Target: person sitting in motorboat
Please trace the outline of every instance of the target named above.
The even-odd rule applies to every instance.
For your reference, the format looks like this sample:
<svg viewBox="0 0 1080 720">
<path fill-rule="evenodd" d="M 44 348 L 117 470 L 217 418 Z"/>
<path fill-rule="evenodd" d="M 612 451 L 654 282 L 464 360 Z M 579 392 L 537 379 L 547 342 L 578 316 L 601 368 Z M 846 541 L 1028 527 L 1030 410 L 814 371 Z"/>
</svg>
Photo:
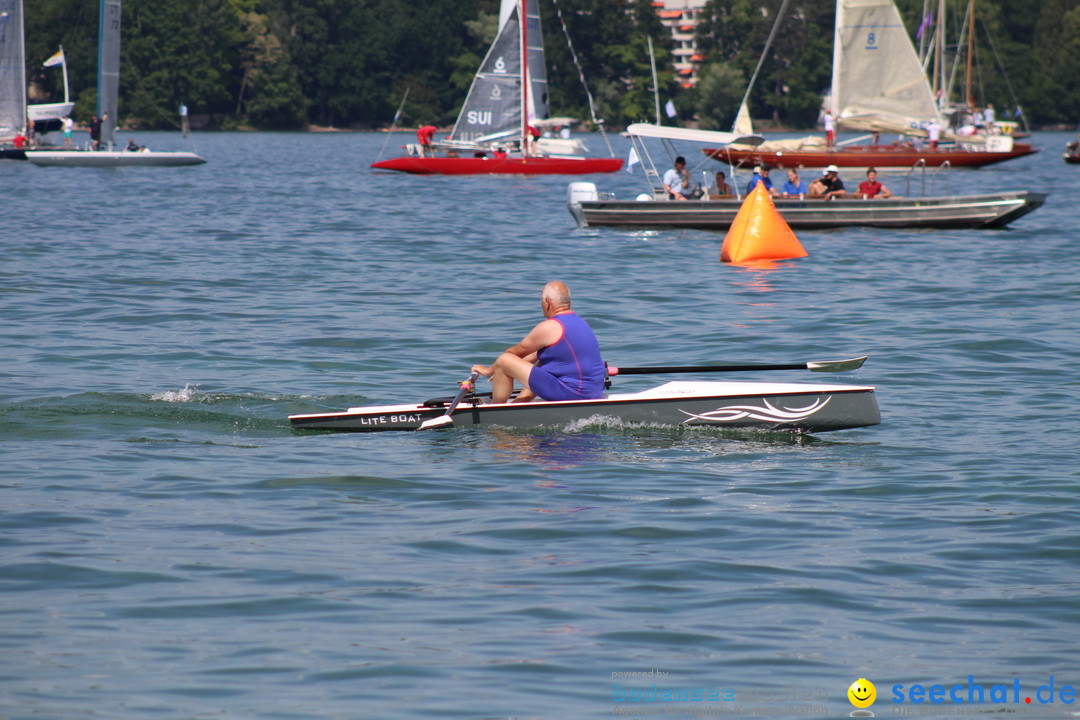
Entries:
<svg viewBox="0 0 1080 720">
<path fill-rule="evenodd" d="M 129 142 L 124 151 L 131 152 L 138 152 L 144 149 L 142 146 L 137 145 L 133 139 L 129 139 Z"/>
<path fill-rule="evenodd" d="M 883 199 L 891 197 L 892 193 L 882 183 L 877 180 L 877 172 L 875 168 L 871 167 L 866 172 L 867 179 L 860 183 L 856 196 L 862 198 L 868 199 L 879 198 Z"/>
<path fill-rule="evenodd" d="M 515 380 L 524 386 L 514 402 L 524 402 L 538 398 L 550 401 L 592 399 L 602 397 L 605 383 L 605 368 L 596 336 L 585 320 L 572 311 L 570 293 L 566 285 L 558 280 L 545 285 L 541 294 L 541 305 L 545 319 L 538 324 L 517 344 L 503 352 L 490 366 L 472 365 L 472 371 L 491 379 L 493 403 L 506 403 L 511 396 Z"/>
<path fill-rule="evenodd" d="M 780 192 L 773 185 L 769 175 L 771 169 L 769 165 L 763 163 L 755 167 L 753 176 L 749 182 L 745 193 L 750 194 L 758 183 L 763 184 L 769 194 L 773 197 L 780 197 Z"/>
<path fill-rule="evenodd" d="M 715 174 L 715 195 L 710 196 L 711 199 L 717 199 L 729 197 L 733 196 L 733 190 L 730 184 L 726 180 L 726 175 L 724 171 L 717 171 Z"/>
<path fill-rule="evenodd" d="M 796 169 L 791 168 L 787 170 L 787 180 L 782 187 L 781 192 L 781 197 L 786 198 L 797 198 L 804 197 L 808 191 L 805 182 L 801 180 Z"/>
<path fill-rule="evenodd" d="M 835 165 L 829 165 L 823 170 L 824 176 L 810 185 L 811 197 L 818 197 L 828 200 L 845 197 L 847 193 L 843 183 L 838 174 L 840 169 Z"/>
<path fill-rule="evenodd" d="M 674 159 L 674 167 L 666 171 L 663 177 L 663 182 L 664 188 L 668 193 L 669 199 L 676 200 L 686 200 L 690 199 L 690 183 L 689 172 L 686 168 L 686 161 L 684 157 L 679 156 Z"/>
</svg>

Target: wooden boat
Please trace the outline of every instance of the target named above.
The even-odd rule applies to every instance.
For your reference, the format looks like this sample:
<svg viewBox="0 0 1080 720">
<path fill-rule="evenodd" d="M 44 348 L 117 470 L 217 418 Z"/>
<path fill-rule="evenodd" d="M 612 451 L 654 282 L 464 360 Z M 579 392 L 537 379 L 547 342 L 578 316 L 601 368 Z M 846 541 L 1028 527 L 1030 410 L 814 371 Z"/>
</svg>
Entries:
<svg viewBox="0 0 1080 720">
<path fill-rule="evenodd" d="M 981 146 L 954 144 L 931 148 L 927 145 L 917 146 L 913 143 L 893 143 L 881 145 L 855 145 L 827 148 L 785 150 L 781 149 L 770 150 L 768 145 L 757 148 L 731 146 L 724 148 L 706 148 L 701 151 L 708 156 L 735 166 L 750 167 L 764 163 L 774 168 L 822 168 L 833 165 L 843 168 L 909 168 L 922 165 L 930 167 L 977 168 L 998 163 L 1037 152 L 1030 144 L 1012 143 L 1009 150 L 994 150 Z"/>
<path fill-rule="evenodd" d="M 480 398 L 465 396 L 451 413 L 452 426 L 565 427 L 571 423 L 613 420 L 621 423 L 711 427 L 815 433 L 880 424 L 880 415 L 872 386 L 787 383 L 673 381 L 644 391 L 632 393 L 613 393 L 597 400 L 549 401 L 493 404 Z M 293 415 L 288 419 L 295 429 L 365 432 L 422 429 L 420 425 L 441 419 L 453 402 L 448 397 L 420 404 L 356 407 L 340 412 Z"/>
<path fill-rule="evenodd" d="M 622 168 L 623 159 L 589 157 L 567 151 L 579 146 L 571 141 L 535 139 L 529 121 L 541 126 L 548 117 L 546 69 L 537 0 L 503 0 L 500 15 L 500 30 L 478 71 L 449 138 L 426 145 L 409 144 L 404 156 L 372 163 L 371 168 L 427 175 L 522 174 L 526 175 L 611 173 Z"/>
<path fill-rule="evenodd" d="M 1042 206 L 1047 194 L 1025 191 L 1013 191 L 999 193 L 959 196 L 912 198 L 864 199 L 774 199 L 773 204 L 792 229 L 818 229 L 850 227 L 915 228 L 957 228 L 982 229 L 1002 227 Z M 670 201 L 665 198 L 649 201 L 602 199 L 592 183 L 573 183 L 568 190 L 568 208 L 580 227 L 691 228 L 726 231 L 742 206 L 742 200 L 737 198 L 713 200 Z"/>
<path fill-rule="evenodd" d="M 1063 153 L 1063 158 L 1066 163 L 1071 164 L 1080 164 L 1080 140 L 1074 140 L 1067 143 L 1065 153 Z"/>
<path fill-rule="evenodd" d="M 1037 152 L 1030 144 L 1018 143 L 1010 134 L 977 134 L 974 127 L 949 131 L 937 99 L 893 0 L 836 0 L 833 66 L 829 111 L 838 128 L 873 133 L 861 139 L 877 138 L 880 133 L 894 133 L 914 139 L 888 144 L 844 144 L 828 147 L 822 137 L 767 142 L 755 147 L 703 148 L 704 154 L 735 166 L 749 167 L 766 163 L 774 168 L 823 168 L 833 164 L 841 168 L 909 168 L 921 165 L 932 167 L 974 168 L 995 164 Z M 933 149 L 925 141 L 934 125 L 941 130 L 942 143 Z M 747 116 L 743 125 L 737 121 L 737 128 L 745 133 L 751 130 Z"/>
</svg>

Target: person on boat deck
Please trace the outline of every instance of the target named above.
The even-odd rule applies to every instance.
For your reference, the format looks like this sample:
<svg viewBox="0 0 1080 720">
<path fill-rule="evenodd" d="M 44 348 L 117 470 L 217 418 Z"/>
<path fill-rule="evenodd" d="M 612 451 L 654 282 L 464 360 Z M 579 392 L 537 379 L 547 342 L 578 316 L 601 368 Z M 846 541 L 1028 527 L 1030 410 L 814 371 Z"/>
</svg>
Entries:
<svg viewBox="0 0 1080 720">
<path fill-rule="evenodd" d="M 932 119 L 927 126 L 927 130 L 928 134 L 930 147 L 933 149 L 937 149 L 940 138 L 941 127 L 936 120 Z"/>
<path fill-rule="evenodd" d="M 686 168 L 686 162 L 684 157 L 678 155 L 675 159 L 673 168 L 666 171 L 663 177 L 663 184 L 665 189 L 668 193 L 670 199 L 677 200 L 688 200 L 690 195 L 690 183 L 689 172 Z"/>
<path fill-rule="evenodd" d="M 733 194 L 732 188 L 726 181 L 726 174 L 722 171 L 717 171 L 715 175 L 716 194 L 722 196 L 728 196 Z"/>
<path fill-rule="evenodd" d="M 838 174 L 839 170 L 836 165 L 830 165 L 825 168 L 823 177 L 811 185 L 811 196 L 824 198 L 826 200 L 845 197 L 847 193 L 843 183 Z"/>
<path fill-rule="evenodd" d="M 70 116 L 65 116 L 62 120 L 62 126 L 64 142 L 64 147 L 69 148 L 73 147 L 72 138 L 72 134 L 74 127 L 74 122 Z"/>
<path fill-rule="evenodd" d="M 539 130 L 531 125 L 527 125 L 526 128 L 525 138 L 524 138 L 526 146 L 525 153 L 528 155 L 536 155 L 538 146 L 537 141 L 541 138 L 541 134 Z"/>
<path fill-rule="evenodd" d="M 788 198 L 795 198 L 806 195 L 807 191 L 805 182 L 801 180 L 796 169 L 792 168 L 787 170 L 787 180 L 782 187 L 781 192 L 781 197 Z"/>
<path fill-rule="evenodd" d="M 514 402 L 524 402 L 538 398 L 549 401 L 595 399 L 604 395 L 605 368 L 596 336 L 585 321 L 571 310 L 570 292 L 563 282 L 553 281 L 545 285 L 541 294 L 541 305 L 545 319 L 538 324 L 517 344 L 503 352 L 491 366 L 473 365 L 471 370 L 491 379 L 494 403 L 504 403 L 510 399 L 515 379 L 524 386 Z"/>
<path fill-rule="evenodd" d="M 877 170 L 872 167 L 867 170 L 867 179 L 859 184 L 857 195 L 858 197 L 867 198 L 867 199 L 880 198 L 884 199 L 892 196 L 892 194 L 882 183 L 877 180 Z"/>
<path fill-rule="evenodd" d="M 89 124 L 89 128 L 91 143 L 92 150 L 99 150 L 101 141 L 100 139 L 102 123 L 107 119 L 108 114 L 106 111 L 100 119 L 97 115 L 93 115 Z"/>
<path fill-rule="evenodd" d="M 835 142 L 835 132 L 833 116 L 830 110 L 826 110 L 823 119 L 823 124 L 826 135 L 826 145 L 831 148 Z"/>
<path fill-rule="evenodd" d="M 129 142 L 125 149 L 128 152 L 137 152 L 143 149 L 143 148 L 135 143 L 134 139 L 129 139 Z"/>
<path fill-rule="evenodd" d="M 417 129 L 417 137 L 423 156 L 430 156 L 434 154 L 432 146 L 432 140 L 437 130 L 436 126 L 427 125 Z"/>
<path fill-rule="evenodd" d="M 746 194 L 750 194 L 759 182 L 764 185 L 768 193 L 773 197 L 779 197 L 780 193 L 773 185 L 771 179 L 769 178 L 770 166 L 766 164 L 763 164 L 754 168 L 754 174 L 748 184 Z"/>
</svg>

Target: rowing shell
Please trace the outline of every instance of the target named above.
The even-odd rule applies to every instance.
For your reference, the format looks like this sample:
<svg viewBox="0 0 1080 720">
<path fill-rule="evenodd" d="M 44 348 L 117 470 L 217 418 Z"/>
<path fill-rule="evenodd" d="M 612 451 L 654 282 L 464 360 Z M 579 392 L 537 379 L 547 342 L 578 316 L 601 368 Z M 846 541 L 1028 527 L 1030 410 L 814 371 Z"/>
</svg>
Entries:
<svg viewBox="0 0 1080 720">
<path fill-rule="evenodd" d="M 674 381 L 642 392 L 613 394 L 595 400 L 539 401 L 524 403 L 491 403 L 468 397 L 461 401 L 452 417 L 454 426 L 487 426 L 520 427 L 564 426 L 575 421 L 611 419 L 633 424 L 653 424 L 784 430 L 813 433 L 874 425 L 881 421 L 873 387 L 838 385 L 780 383 Z M 422 404 L 355 407 L 343 412 L 290 415 L 291 426 L 300 429 L 364 432 L 420 429 L 421 424 L 444 415 L 450 399 L 443 399 Z"/>
</svg>

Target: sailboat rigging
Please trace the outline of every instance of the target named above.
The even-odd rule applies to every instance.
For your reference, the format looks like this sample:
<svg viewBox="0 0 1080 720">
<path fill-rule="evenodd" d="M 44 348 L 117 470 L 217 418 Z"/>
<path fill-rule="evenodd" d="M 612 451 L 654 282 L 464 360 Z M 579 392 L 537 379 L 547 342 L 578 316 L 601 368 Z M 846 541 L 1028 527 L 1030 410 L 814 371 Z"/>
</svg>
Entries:
<svg viewBox="0 0 1080 720">
<path fill-rule="evenodd" d="M 580 174 L 618 171 L 623 161 L 618 158 L 595 158 L 556 151 L 546 153 L 533 124 L 548 118 L 547 80 L 537 0 L 503 0 L 500 16 L 500 30 L 476 74 L 458 118 L 448 138 L 425 145 L 409 145 L 405 156 L 374 163 L 371 167 L 415 174 Z"/>
<path fill-rule="evenodd" d="M 736 146 L 703 150 L 711 157 L 738 165 L 767 163 L 775 167 L 910 167 L 922 163 L 928 166 L 979 167 L 1030 154 L 1036 150 L 1007 136 L 966 138 L 945 135 L 950 144 L 934 147 L 921 144 L 934 126 L 945 127 L 925 72 L 893 0 L 837 0 L 836 7 L 832 84 L 829 109 L 839 128 L 872 132 L 875 144 L 829 146 L 818 137 L 767 143 L 755 148 Z M 896 133 L 906 138 L 898 143 L 876 144 L 879 133 Z"/>
<path fill-rule="evenodd" d="M 50 166 L 107 167 L 130 166 L 170 166 L 191 165 L 205 163 L 204 159 L 192 152 L 172 151 L 119 151 L 115 149 L 115 138 L 119 91 L 121 26 L 122 13 L 121 0 L 101 0 L 99 23 L 98 114 L 102 121 L 100 143 L 104 150 L 77 150 L 73 149 L 31 150 L 26 151 L 26 158 L 37 165 Z"/>
</svg>

